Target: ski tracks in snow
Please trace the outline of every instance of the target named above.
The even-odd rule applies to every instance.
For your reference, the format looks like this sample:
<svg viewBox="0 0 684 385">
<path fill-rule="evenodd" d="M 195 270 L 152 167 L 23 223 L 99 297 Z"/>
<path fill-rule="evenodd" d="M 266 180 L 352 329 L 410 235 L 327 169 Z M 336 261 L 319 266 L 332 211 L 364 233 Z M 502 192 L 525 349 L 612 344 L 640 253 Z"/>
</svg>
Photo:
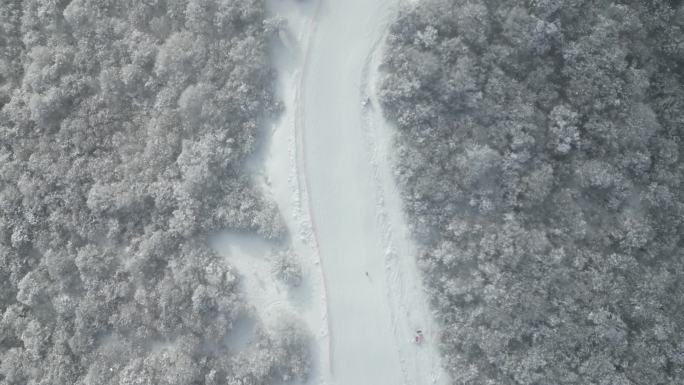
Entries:
<svg viewBox="0 0 684 385">
<path fill-rule="evenodd" d="M 331 318 L 329 308 L 326 272 L 314 215 L 310 197 L 311 190 L 307 173 L 306 153 L 303 149 L 306 145 L 304 132 L 305 128 L 305 110 L 304 95 L 305 89 L 304 84 L 310 56 L 310 52 L 316 33 L 317 25 L 321 7 L 321 0 L 316 0 L 315 7 L 309 23 L 302 63 L 299 73 L 295 93 L 295 123 L 294 127 L 295 135 L 295 146 L 294 150 L 296 155 L 297 188 L 300 205 L 300 211 L 308 222 L 309 233 L 318 262 L 323 290 L 322 297 L 325 303 L 325 312 L 323 316 L 326 323 L 326 330 L 325 334 L 327 345 L 327 366 L 330 373 L 334 373 L 333 344 Z M 306 204 L 306 209 L 302 210 L 302 204 Z"/>
</svg>

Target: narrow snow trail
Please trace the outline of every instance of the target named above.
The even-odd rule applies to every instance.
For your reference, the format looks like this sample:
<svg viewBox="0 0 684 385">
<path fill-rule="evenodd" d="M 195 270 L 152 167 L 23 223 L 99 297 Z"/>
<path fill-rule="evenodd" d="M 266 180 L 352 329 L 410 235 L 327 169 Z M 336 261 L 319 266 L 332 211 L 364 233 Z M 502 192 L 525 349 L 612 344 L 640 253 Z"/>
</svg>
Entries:
<svg viewBox="0 0 684 385">
<path fill-rule="evenodd" d="M 419 275 L 405 272 L 407 268 L 415 272 L 411 249 L 404 249 L 405 241 L 396 251 L 392 223 L 403 221 L 402 215 L 389 216 L 385 203 L 385 189 L 391 186 L 388 158 L 380 155 L 379 141 L 374 141 L 374 135 L 390 135 L 387 131 L 380 131 L 383 121 L 380 113 L 367 113 L 378 101 L 364 107 L 366 95 L 373 96 L 371 73 L 375 74 L 374 55 L 399 4 L 398 0 L 371 1 L 363 0 L 324 1 L 316 17 L 315 31 L 304 63 L 300 104 L 302 165 L 297 169 L 305 175 L 311 221 L 325 276 L 331 331 L 332 383 L 343 385 L 355 383 L 392 384 L 424 384 L 437 382 L 440 377 L 439 357 L 434 348 L 413 345 L 410 341 L 415 330 L 429 328 L 429 314 L 422 298 L 413 297 L 410 291 L 422 293 Z M 391 207 L 393 212 L 402 212 L 400 203 Z M 417 354 L 420 348 L 430 349 L 427 354 Z"/>
<path fill-rule="evenodd" d="M 361 102 L 360 91 L 364 57 L 372 50 L 373 36 L 381 35 L 382 10 L 389 6 L 389 1 L 372 3 L 365 0 L 347 0 L 343 2 L 325 2 L 317 16 L 316 30 L 305 66 L 300 110 L 304 111 L 301 137 L 305 164 L 300 171 L 306 174 L 312 221 L 324 270 L 328 273 L 326 279 L 331 322 L 333 384 L 371 383 L 376 384 L 401 384 L 405 382 L 392 326 L 392 319 L 384 284 L 384 263 L 381 230 L 377 228 L 374 185 L 361 124 Z"/>
<path fill-rule="evenodd" d="M 271 0 L 269 12 L 287 19 L 290 32 L 282 33 L 274 51 L 280 96 L 286 106 L 283 116 L 273 127 L 264 164 L 264 185 L 277 203 L 292 234 L 291 245 L 305 265 L 305 287 L 317 301 L 306 301 L 295 308 L 314 332 L 317 360 L 309 384 L 346 385 L 352 384 L 407 385 L 447 384 L 437 351 L 435 329 L 415 262 L 415 252 L 404 220 L 401 201 L 393 180 L 392 165 L 392 128 L 383 119 L 375 93 L 377 70 L 385 36 L 402 0 L 315 0 L 306 2 Z M 422 329 L 427 339 L 420 347 L 411 342 L 416 329 Z"/>
</svg>

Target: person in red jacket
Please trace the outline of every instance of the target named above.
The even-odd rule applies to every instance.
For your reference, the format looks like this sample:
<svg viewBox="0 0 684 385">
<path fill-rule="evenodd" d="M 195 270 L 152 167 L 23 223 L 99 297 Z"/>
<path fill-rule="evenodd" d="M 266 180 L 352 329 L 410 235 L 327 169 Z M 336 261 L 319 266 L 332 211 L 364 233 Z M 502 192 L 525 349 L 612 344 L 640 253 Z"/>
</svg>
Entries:
<svg viewBox="0 0 684 385">
<path fill-rule="evenodd" d="M 421 330 L 417 330 L 414 338 L 414 342 L 417 344 L 421 344 L 423 340 L 423 334 Z"/>
</svg>

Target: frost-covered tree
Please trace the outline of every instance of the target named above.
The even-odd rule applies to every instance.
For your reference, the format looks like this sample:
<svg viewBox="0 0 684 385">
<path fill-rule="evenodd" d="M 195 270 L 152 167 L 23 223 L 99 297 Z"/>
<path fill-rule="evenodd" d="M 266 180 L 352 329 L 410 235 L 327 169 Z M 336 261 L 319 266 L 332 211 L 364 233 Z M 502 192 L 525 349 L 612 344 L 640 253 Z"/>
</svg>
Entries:
<svg viewBox="0 0 684 385">
<path fill-rule="evenodd" d="M 277 111 L 267 47 L 270 31 L 264 24 L 265 12 L 262 0 L 75 0 L 69 1 L 15 0 L 0 2 L 0 384 L 227 384 L 235 379 L 236 369 L 225 365 L 240 354 L 223 342 L 233 331 L 233 322 L 251 311 L 239 292 L 236 274 L 205 246 L 207 233 L 223 229 L 257 232 L 270 239 L 283 236 L 283 226 L 274 205 L 263 198 L 243 171 L 244 160 L 255 150 L 258 127 Z M 298 361 L 308 357 L 303 339 L 293 342 L 281 370 L 306 375 Z M 277 375 L 268 369 L 255 379 L 264 384 Z M 256 356 L 249 365 L 271 367 L 273 362 Z M 267 339 L 287 338 L 263 331 Z"/>
<path fill-rule="evenodd" d="M 398 181 L 421 251 L 419 258 L 442 328 L 442 348 L 446 366 L 456 384 L 676 384 L 683 381 L 684 295 L 684 202 L 683 121 L 684 7 L 681 2 L 593 1 L 500 1 L 428 0 L 403 11 L 388 36 L 381 93 L 385 113 L 397 126 Z"/>
<path fill-rule="evenodd" d="M 284 251 L 276 254 L 273 258 L 271 269 L 275 278 L 289 286 L 296 287 L 301 284 L 303 277 L 301 265 L 296 256 L 289 251 Z"/>
</svg>

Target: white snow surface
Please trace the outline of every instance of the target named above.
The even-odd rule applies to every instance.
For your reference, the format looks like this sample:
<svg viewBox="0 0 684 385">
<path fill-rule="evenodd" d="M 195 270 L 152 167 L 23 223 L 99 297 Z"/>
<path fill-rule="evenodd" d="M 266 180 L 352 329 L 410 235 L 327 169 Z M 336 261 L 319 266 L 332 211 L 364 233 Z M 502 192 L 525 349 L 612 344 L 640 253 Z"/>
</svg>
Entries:
<svg viewBox="0 0 684 385">
<path fill-rule="evenodd" d="M 215 246 L 240 273 L 246 294 L 265 326 L 273 325 L 282 313 L 296 314 L 309 326 L 315 337 L 313 349 L 316 359 L 308 384 L 345 385 L 403 385 L 448 384 L 449 380 L 442 369 L 436 341 L 437 332 L 415 260 L 416 251 L 406 225 L 399 194 L 393 179 L 392 152 L 392 128 L 383 118 L 375 92 L 378 67 L 387 30 L 402 0 L 322 0 L 318 1 L 270 0 L 270 13 L 287 19 L 289 32 L 282 32 L 273 49 L 278 75 L 279 96 L 284 102 L 284 114 L 269 130 L 260 173 L 255 176 L 266 192 L 278 205 L 291 234 L 290 246 L 303 266 L 304 282 L 294 291 L 272 279 L 269 258 L 273 250 L 284 247 L 239 234 L 226 234 L 214 241 Z M 419 328 L 425 337 L 421 345 L 413 344 L 413 337 Z"/>
</svg>

